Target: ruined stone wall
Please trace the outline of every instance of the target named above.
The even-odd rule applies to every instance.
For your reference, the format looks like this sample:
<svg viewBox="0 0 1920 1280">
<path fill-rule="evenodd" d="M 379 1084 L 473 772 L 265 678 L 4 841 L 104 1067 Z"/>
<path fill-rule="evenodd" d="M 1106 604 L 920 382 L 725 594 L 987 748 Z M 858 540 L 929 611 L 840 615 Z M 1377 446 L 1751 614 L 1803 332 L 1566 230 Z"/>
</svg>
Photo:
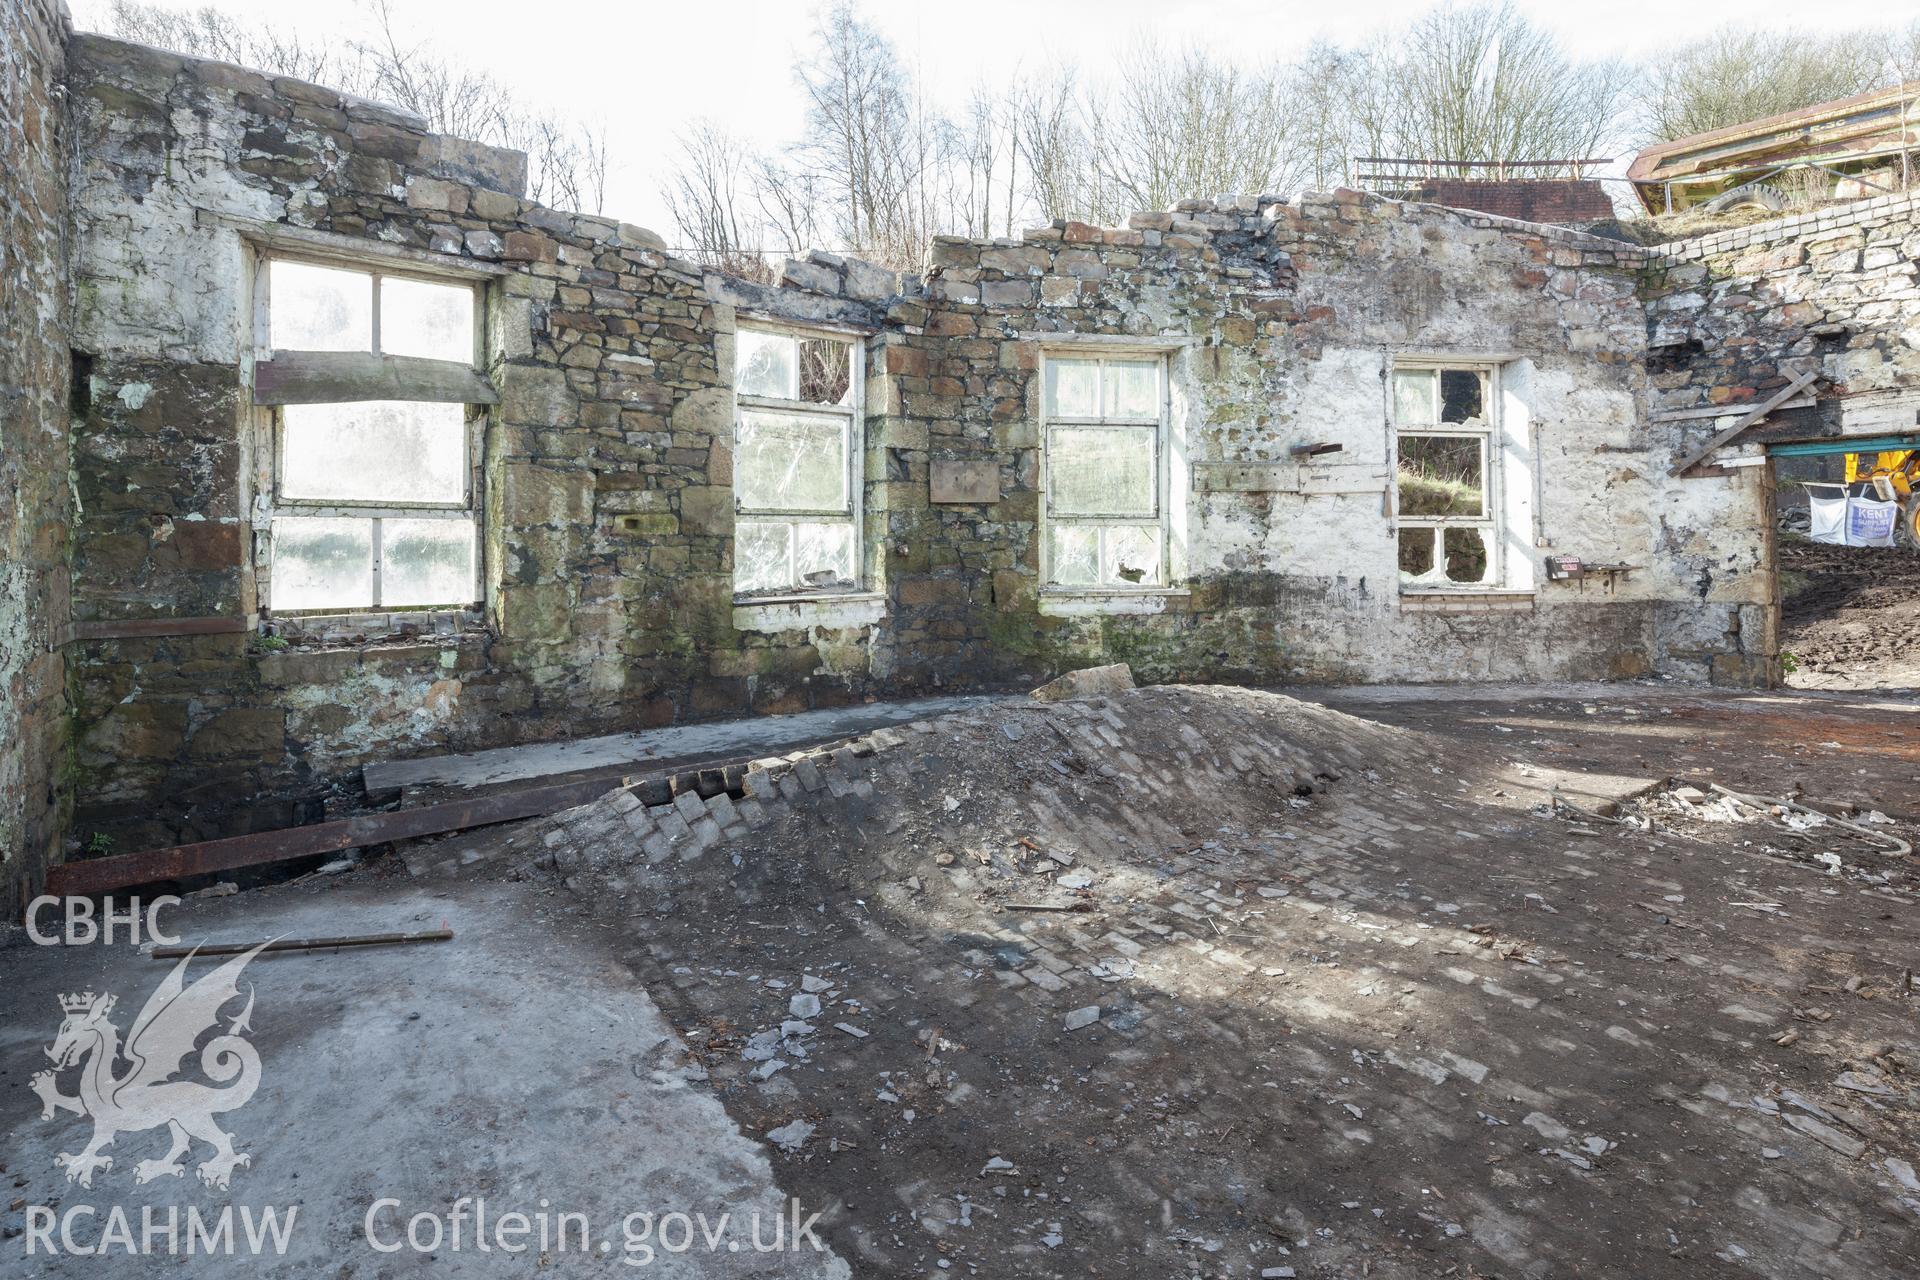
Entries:
<svg viewBox="0 0 1920 1280">
<path fill-rule="evenodd" d="M 1733 421 L 1696 412 L 1711 407 L 1730 413 L 1765 401 L 1800 373 L 1816 373 L 1816 381 L 1708 462 L 1756 458 L 1767 441 L 1913 432 L 1920 407 L 1920 200 L 1904 195 L 1859 201 L 1662 247 L 1650 256 L 1648 287 L 1649 413 L 1655 431 L 1670 441 L 1676 461 Z M 1686 508 L 1662 514 L 1658 551 L 1697 577 L 1703 609 L 1669 612 L 1662 641 L 1682 665 L 1703 660 L 1721 679 L 1761 683 L 1772 676 L 1778 650 L 1767 497 L 1767 467 L 1708 469 L 1683 483 Z"/>
<path fill-rule="evenodd" d="M 58 850 L 70 798 L 66 785 L 67 745 L 61 641 L 67 624 L 68 454 L 67 134 L 59 85 L 64 75 L 67 14 L 59 0 L 0 0 L 0 869 L 0 917 L 13 918 Z"/>
<path fill-rule="evenodd" d="M 732 307 L 710 301 L 699 269 L 666 257 L 657 236 L 614 221 L 546 209 L 523 199 L 524 157 L 429 134 L 417 118 L 329 90 L 90 35 L 74 40 L 76 345 L 93 360 L 87 408 L 76 439 L 75 671 L 82 835 L 101 830 L 126 848 L 285 824 L 321 813 L 326 783 L 368 760 L 848 700 L 865 677 L 868 625 L 737 632 L 731 603 L 731 393 L 718 361 L 731 358 Z M 256 245 L 289 236 L 351 252 L 414 254 L 496 272 L 487 319 L 490 376 L 501 398 L 487 425 L 485 508 L 487 615 L 473 624 L 360 617 L 288 646 L 256 634 L 254 490 L 258 436 L 246 389 L 252 346 L 248 282 Z"/>
<path fill-rule="evenodd" d="M 1649 294 L 1653 412 L 1757 403 L 1797 373 L 1818 372 L 1815 395 L 1827 404 L 1824 410 L 1789 407 L 1742 443 L 1914 426 L 1913 416 L 1885 413 L 1880 406 L 1910 395 L 1920 383 L 1920 197 L 1903 194 L 1864 200 L 1696 239 L 1660 250 Z"/>
<path fill-rule="evenodd" d="M 1016 683 L 1096 661 L 1129 661 L 1146 680 L 1528 680 L 1665 675 L 1753 683 L 1772 675 L 1764 477 L 1669 478 L 1699 421 L 1653 419 L 1647 405 L 1685 399 L 1693 364 L 1660 335 L 1650 379 L 1648 289 L 1671 322 L 1689 328 L 1685 249 L 1662 256 L 1570 231 L 1351 193 L 1182 205 L 1108 230 L 1067 222 L 1003 242 L 940 241 L 927 278 L 903 278 L 825 253 L 789 264 L 774 288 L 721 277 L 671 257 L 651 232 L 525 201 L 523 157 L 429 134 L 417 118 L 317 87 L 93 37 L 73 42 L 75 345 L 89 370 L 76 437 L 73 679 L 81 835 L 104 831 L 126 848 L 288 824 L 350 802 L 354 766 L 394 758 L 931 690 Z M 478 615 L 360 615 L 278 636 L 260 634 L 256 490 L 263 436 L 249 394 L 252 262 L 272 245 L 475 272 L 487 278 L 486 372 L 497 392 L 484 448 L 485 607 Z M 821 322 L 866 336 L 865 592 L 822 602 L 733 601 L 733 367 L 737 330 L 754 322 Z M 1169 361 L 1174 579 L 1170 590 L 1114 598 L 1043 590 L 1039 575 L 1042 351 L 1143 344 Z M 1497 365 L 1502 391 L 1503 591 L 1410 595 L 1400 591 L 1391 505 L 1389 373 L 1397 356 Z M 1541 569 L 1549 554 L 1626 567 L 1624 574 L 1554 582 Z M 1299 462 L 1290 445 L 1338 443 L 1340 452 Z"/>
<path fill-rule="evenodd" d="M 1189 202 L 1115 230 L 1068 224 L 1004 243 L 940 242 L 923 332 L 887 338 L 885 366 L 891 378 L 889 573 L 903 605 L 886 642 L 955 677 L 981 662 L 1023 678 L 1090 661 L 1130 661 L 1146 679 L 1344 680 L 1601 678 L 1640 674 L 1656 666 L 1654 620 L 1659 602 L 1689 593 L 1653 557 L 1654 530 L 1633 508 L 1661 488 L 1642 418 L 1640 251 L 1570 232 L 1344 192 L 1300 201 Z M 1038 581 L 1038 353 L 1085 339 L 1166 339 L 1185 430 L 1186 472 L 1174 496 L 1186 524 L 1185 592 L 1123 602 L 1048 598 Z M 1400 593 L 1389 507 L 1387 374 L 1396 355 L 1500 362 L 1509 392 L 1509 593 L 1414 598 Z M 932 461 L 990 459 L 998 466 L 1000 501 L 988 506 L 930 506 L 925 488 Z M 1614 588 L 1543 581 L 1538 560 L 1555 552 L 1638 567 Z M 1300 465 L 1289 445 L 1336 442 L 1342 452 Z"/>
</svg>

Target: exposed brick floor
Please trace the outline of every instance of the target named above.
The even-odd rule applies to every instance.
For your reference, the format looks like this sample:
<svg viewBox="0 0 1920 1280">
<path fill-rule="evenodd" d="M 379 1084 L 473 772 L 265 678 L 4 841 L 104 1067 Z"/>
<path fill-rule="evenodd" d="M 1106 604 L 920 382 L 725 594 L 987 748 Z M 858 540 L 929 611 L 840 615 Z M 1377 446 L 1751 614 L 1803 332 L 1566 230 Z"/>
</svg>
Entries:
<svg viewBox="0 0 1920 1280">
<path fill-rule="evenodd" d="M 734 1118 L 756 1135 L 804 1118 L 816 1131 L 775 1163 L 789 1191 L 829 1213 L 834 1246 L 862 1272 L 879 1275 L 1318 1276 L 1905 1276 L 1920 1273 L 1920 1036 L 1915 1025 L 1916 869 L 1848 847 L 1846 875 L 1760 851 L 1756 834 L 1572 823 L 1537 806 L 1524 735 L 1593 743 L 1591 702 L 1516 710 L 1524 728 L 1455 734 L 1390 725 L 1265 693 L 1157 688 L 1110 700 L 1000 708 L 872 737 L 754 775 L 754 799 L 663 814 L 614 798 L 519 832 L 504 848 L 550 865 L 623 940 Z M 1637 693 L 1662 732 L 1640 733 L 1650 775 L 1683 772 L 1651 757 L 1687 752 L 1698 766 L 1735 768 L 1739 743 L 1689 734 Z"/>
</svg>

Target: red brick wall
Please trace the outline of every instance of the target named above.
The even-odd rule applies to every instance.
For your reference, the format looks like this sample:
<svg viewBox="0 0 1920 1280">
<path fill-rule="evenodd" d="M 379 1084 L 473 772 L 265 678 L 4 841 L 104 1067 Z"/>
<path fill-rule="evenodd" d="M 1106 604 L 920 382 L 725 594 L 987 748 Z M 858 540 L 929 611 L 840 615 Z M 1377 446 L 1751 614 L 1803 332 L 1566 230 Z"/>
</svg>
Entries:
<svg viewBox="0 0 1920 1280">
<path fill-rule="evenodd" d="M 1410 197 L 1419 201 L 1533 222 L 1565 225 L 1591 223 L 1617 216 L 1600 181 L 1553 179 L 1480 181 L 1438 179 L 1427 182 Z"/>
</svg>

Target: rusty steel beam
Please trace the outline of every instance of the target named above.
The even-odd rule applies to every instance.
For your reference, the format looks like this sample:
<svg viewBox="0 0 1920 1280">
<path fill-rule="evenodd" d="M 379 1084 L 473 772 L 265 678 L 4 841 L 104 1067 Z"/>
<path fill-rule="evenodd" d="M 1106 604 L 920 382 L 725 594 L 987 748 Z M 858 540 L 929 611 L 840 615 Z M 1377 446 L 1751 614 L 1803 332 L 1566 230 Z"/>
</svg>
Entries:
<svg viewBox="0 0 1920 1280">
<path fill-rule="evenodd" d="M 550 813 L 587 802 L 623 785 L 628 778 L 613 776 L 499 793 L 474 799 L 373 814 L 174 847 L 59 864 L 47 872 L 46 893 L 57 896 L 90 896 L 142 885 L 466 829 Z"/>
</svg>

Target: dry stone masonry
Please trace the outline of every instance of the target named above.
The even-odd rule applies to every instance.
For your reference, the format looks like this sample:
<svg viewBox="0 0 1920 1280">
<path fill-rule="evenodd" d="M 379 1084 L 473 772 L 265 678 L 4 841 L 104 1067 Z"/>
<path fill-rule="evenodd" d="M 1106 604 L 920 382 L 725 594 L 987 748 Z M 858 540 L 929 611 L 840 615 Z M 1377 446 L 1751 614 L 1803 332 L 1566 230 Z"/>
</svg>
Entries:
<svg viewBox="0 0 1920 1280">
<path fill-rule="evenodd" d="M 788 263 L 776 286 L 736 281 L 674 257 L 651 231 L 525 200 L 525 157 L 430 133 L 416 117 L 333 90 L 68 30 L 42 0 L 4 0 L 8 118 L 0 121 L 0 212 L 7 219 L 7 562 L 0 583 L 0 762 L 10 894 L 38 873 L 58 836 L 127 850 L 309 820 L 351 804 L 353 770 L 371 761 L 942 689 L 1029 685 L 1079 667 L 1126 662 L 1143 683 L 1670 677 L 1763 685 L 1778 677 L 1766 467 L 1672 477 L 1672 463 L 1719 429 L 1710 411 L 1765 400 L 1799 370 L 1821 376 L 1762 433 L 1862 434 L 1912 412 L 1920 336 L 1914 204 L 1888 200 L 1653 251 L 1555 227 L 1347 192 L 1187 201 L 1108 229 L 1068 221 L 1002 241 L 938 240 L 926 273 L 901 275 L 825 252 Z M 272 608 L 273 430 L 253 380 L 267 352 L 254 332 L 263 264 L 284 255 L 464 283 L 481 298 L 473 507 L 481 536 L 475 607 L 294 618 Z M 744 330 L 823 335 L 858 348 L 854 593 L 735 601 L 737 352 Z M 1159 539 L 1161 561 L 1146 572 L 1101 541 L 1103 590 L 1050 586 L 1047 369 L 1058 360 L 1131 362 L 1159 369 L 1150 501 L 1125 537 Z M 1483 583 L 1409 591 L 1395 485 L 1397 374 L 1407 367 L 1454 371 L 1483 390 L 1464 438 L 1488 501 L 1473 530 L 1431 534 L 1451 573 Z M 1616 568 L 1575 580 L 1548 576 L 1548 556 Z"/>
</svg>

